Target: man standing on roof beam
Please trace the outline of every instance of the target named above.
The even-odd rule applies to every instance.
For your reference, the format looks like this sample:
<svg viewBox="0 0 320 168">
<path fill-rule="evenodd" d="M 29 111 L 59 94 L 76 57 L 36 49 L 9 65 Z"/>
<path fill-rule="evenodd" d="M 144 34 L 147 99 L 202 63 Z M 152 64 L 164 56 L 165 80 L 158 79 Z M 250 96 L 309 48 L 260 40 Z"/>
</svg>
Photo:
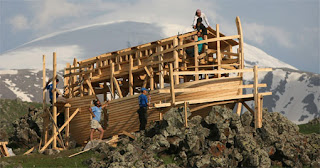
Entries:
<svg viewBox="0 0 320 168">
<path fill-rule="evenodd" d="M 201 18 L 203 22 L 204 21 L 206 24 L 208 28 L 210 26 L 206 16 L 203 12 L 202 13 L 200 9 L 197 9 L 195 14 L 193 23 L 193 27 L 195 30 L 197 26 L 197 22 L 198 18 Z"/>
</svg>

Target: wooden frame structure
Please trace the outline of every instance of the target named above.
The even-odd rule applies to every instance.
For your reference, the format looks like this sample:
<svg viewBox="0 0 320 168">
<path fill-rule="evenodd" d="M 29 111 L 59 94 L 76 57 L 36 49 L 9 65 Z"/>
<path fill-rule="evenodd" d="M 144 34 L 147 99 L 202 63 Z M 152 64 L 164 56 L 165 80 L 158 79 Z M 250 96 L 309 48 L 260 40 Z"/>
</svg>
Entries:
<svg viewBox="0 0 320 168">
<path fill-rule="evenodd" d="M 258 84 L 258 71 L 271 71 L 271 68 L 244 68 L 243 35 L 239 16 L 236 20 L 238 35 L 226 36 L 219 31 L 219 24 L 215 30 L 208 26 L 208 34 L 202 41 L 197 41 L 196 31 L 194 31 L 141 45 L 100 55 L 95 57 L 80 61 L 75 58 L 72 65 L 67 64 L 64 73 L 64 96 L 67 100 L 66 103 L 58 103 L 53 99 L 53 123 L 56 123 L 57 111 L 64 111 L 65 123 L 57 130 L 54 126 L 50 140 L 44 137 L 42 151 L 52 143 L 52 148 L 57 148 L 56 141 L 60 142 L 58 135 L 65 128 L 66 142 L 66 147 L 70 134 L 80 145 L 89 138 L 91 116 L 88 109 L 94 99 L 102 97 L 104 101 L 111 100 L 108 109 L 109 121 L 104 134 L 104 138 L 123 133 L 137 131 L 139 127 L 139 122 L 137 113 L 139 89 L 143 87 L 150 89 L 153 107 L 148 110 L 148 121 L 162 120 L 162 114 L 169 108 L 173 106 L 188 106 L 192 113 L 191 117 L 195 115 L 205 116 L 212 105 L 226 105 L 233 109 L 237 103 L 237 112 L 240 116 L 242 104 L 255 116 L 255 127 L 259 129 L 262 125 L 262 117 L 263 97 L 272 93 L 258 93 L 258 87 L 266 87 L 266 84 Z M 254 85 L 243 85 L 243 73 L 254 73 Z M 188 56 L 184 51 L 192 47 L 195 51 L 194 57 Z M 54 52 L 53 60 L 54 70 L 53 82 L 56 77 L 56 57 Z M 243 94 L 243 88 L 253 88 L 253 94 Z M 254 111 L 244 101 L 254 100 Z M 198 54 L 198 47 L 203 44 L 203 50 Z M 238 45 L 237 53 L 231 50 Z M 189 42 L 193 37 L 194 41 Z"/>
</svg>

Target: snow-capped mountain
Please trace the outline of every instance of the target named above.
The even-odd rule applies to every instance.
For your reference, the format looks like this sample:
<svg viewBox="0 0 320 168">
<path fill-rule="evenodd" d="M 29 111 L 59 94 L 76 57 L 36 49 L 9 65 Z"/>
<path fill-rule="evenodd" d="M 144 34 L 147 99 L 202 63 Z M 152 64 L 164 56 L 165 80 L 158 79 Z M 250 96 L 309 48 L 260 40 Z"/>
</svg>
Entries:
<svg viewBox="0 0 320 168">
<path fill-rule="evenodd" d="M 95 56 L 104 53 L 164 38 L 168 36 L 164 28 L 145 23 L 131 22 L 118 22 L 118 23 L 95 25 L 52 34 L 42 38 L 40 38 L 0 55 L 1 60 L 0 65 L 0 73 L 0 98 L 8 98 L 10 99 L 19 98 L 25 101 L 42 101 L 42 70 L 30 70 L 33 69 L 42 69 L 42 54 L 47 55 L 47 68 L 52 69 L 52 52 L 57 52 L 58 69 L 64 68 L 67 62 L 71 63 L 74 57 L 81 60 Z M 267 83 L 268 88 L 261 88 L 261 91 L 271 91 L 273 95 L 264 97 L 264 107 L 266 107 L 271 111 L 277 111 L 282 113 L 295 123 L 303 123 L 320 116 L 320 83 L 320 75 L 301 71 L 292 66 L 281 61 L 269 55 L 262 50 L 245 43 L 244 48 L 245 66 L 250 67 L 257 65 L 260 67 L 271 67 L 275 70 L 271 72 L 259 72 L 259 79 L 261 83 Z M 245 77 L 246 83 L 252 83 L 252 74 L 246 72 Z M 52 71 L 47 70 L 47 76 L 52 76 Z M 59 76 L 62 77 L 62 72 L 58 72 Z M 63 88 L 62 83 L 57 87 Z M 248 88 L 245 92 L 252 92 Z"/>
</svg>

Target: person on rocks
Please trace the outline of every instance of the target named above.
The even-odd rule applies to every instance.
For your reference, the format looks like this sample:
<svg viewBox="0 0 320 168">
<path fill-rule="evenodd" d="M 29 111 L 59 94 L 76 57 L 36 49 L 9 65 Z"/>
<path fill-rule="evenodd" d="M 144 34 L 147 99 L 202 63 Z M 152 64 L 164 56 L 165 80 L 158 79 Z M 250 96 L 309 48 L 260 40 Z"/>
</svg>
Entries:
<svg viewBox="0 0 320 168">
<path fill-rule="evenodd" d="M 49 84 L 51 81 L 50 79 L 46 84 L 45 89 L 47 89 L 49 93 L 50 102 L 52 105 L 53 101 L 53 83 Z M 57 87 L 59 83 L 59 79 L 56 79 L 56 87 Z M 58 98 L 59 94 L 59 92 L 56 92 L 56 98 Z"/>
<path fill-rule="evenodd" d="M 194 49 L 192 46 L 191 48 L 187 48 L 185 51 L 189 57 L 194 57 Z M 202 35 L 203 34 L 199 31 L 197 32 L 198 40 L 199 41 L 203 40 Z M 198 54 L 200 54 L 202 52 L 203 44 L 198 44 Z M 190 40 L 190 42 L 194 42 L 194 40 Z"/>
<path fill-rule="evenodd" d="M 103 128 L 102 127 L 99 122 L 100 122 L 101 118 L 101 113 L 103 108 L 104 109 L 108 106 L 109 102 L 106 103 L 102 105 L 101 104 L 99 100 L 95 100 L 93 101 L 94 105 L 93 107 L 89 107 L 89 110 L 90 112 L 93 117 L 91 121 L 90 142 L 91 141 L 93 140 L 93 135 L 95 130 L 98 130 L 100 132 L 99 139 L 102 140 L 104 132 Z"/>
<path fill-rule="evenodd" d="M 150 106 L 150 103 L 148 101 L 148 96 L 147 98 L 148 90 L 145 88 L 141 88 L 141 94 L 138 98 L 139 102 L 139 107 L 138 111 L 137 111 L 139 115 L 140 127 L 139 129 L 140 131 L 145 130 L 147 122 L 147 114 L 148 106 Z"/>
</svg>

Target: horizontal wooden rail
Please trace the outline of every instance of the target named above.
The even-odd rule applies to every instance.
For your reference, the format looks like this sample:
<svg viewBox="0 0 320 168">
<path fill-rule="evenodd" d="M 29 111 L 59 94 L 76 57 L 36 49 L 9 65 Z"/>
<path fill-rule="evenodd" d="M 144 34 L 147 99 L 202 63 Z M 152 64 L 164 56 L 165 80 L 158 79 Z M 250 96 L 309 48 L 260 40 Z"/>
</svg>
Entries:
<svg viewBox="0 0 320 168">
<path fill-rule="evenodd" d="M 190 88 L 174 89 L 175 93 L 186 93 L 193 92 L 208 91 L 217 90 L 217 88 L 215 87 L 208 87 L 204 88 Z M 240 88 L 253 88 L 253 84 L 249 85 L 240 85 L 236 88 L 242 89 Z M 170 89 L 162 89 L 158 91 L 160 92 L 158 93 L 170 93 Z M 258 87 L 267 87 L 267 84 L 263 83 L 265 84 L 258 84 Z M 223 89 L 230 88 L 228 87 L 223 87 Z M 233 87 L 234 89 L 234 86 L 231 86 L 231 88 Z"/>
<path fill-rule="evenodd" d="M 190 105 L 191 104 L 207 103 L 212 102 L 225 101 L 232 100 L 248 98 L 254 98 L 254 94 L 246 94 L 244 95 L 228 96 L 215 98 L 207 99 L 201 99 L 191 100 L 187 101 Z M 172 106 L 172 104 L 170 103 L 164 103 L 160 104 L 156 104 L 155 103 L 154 108 L 159 108 Z M 264 96 L 268 95 L 272 95 L 272 92 L 266 92 L 264 93 L 259 93 L 259 95 Z M 175 102 L 175 105 L 183 104 L 185 101 L 178 101 L 180 102 Z"/>
<path fill-rule="evenodd" d="M 227 70 L 213 70 L 207 71 L 209 70 L 205 71 L 187 71 L 177 72 L 173 72 L 173 75 L 187 75 L 204 74 L 213 74 L 230 73 L 234 73 L 249 72 L 253 72 L 253 69 L 251 68 L 249 69 L 243 69 Z M 272 71 L 272 68 L 259 68 L 258 71 Z"/>
</svg>

